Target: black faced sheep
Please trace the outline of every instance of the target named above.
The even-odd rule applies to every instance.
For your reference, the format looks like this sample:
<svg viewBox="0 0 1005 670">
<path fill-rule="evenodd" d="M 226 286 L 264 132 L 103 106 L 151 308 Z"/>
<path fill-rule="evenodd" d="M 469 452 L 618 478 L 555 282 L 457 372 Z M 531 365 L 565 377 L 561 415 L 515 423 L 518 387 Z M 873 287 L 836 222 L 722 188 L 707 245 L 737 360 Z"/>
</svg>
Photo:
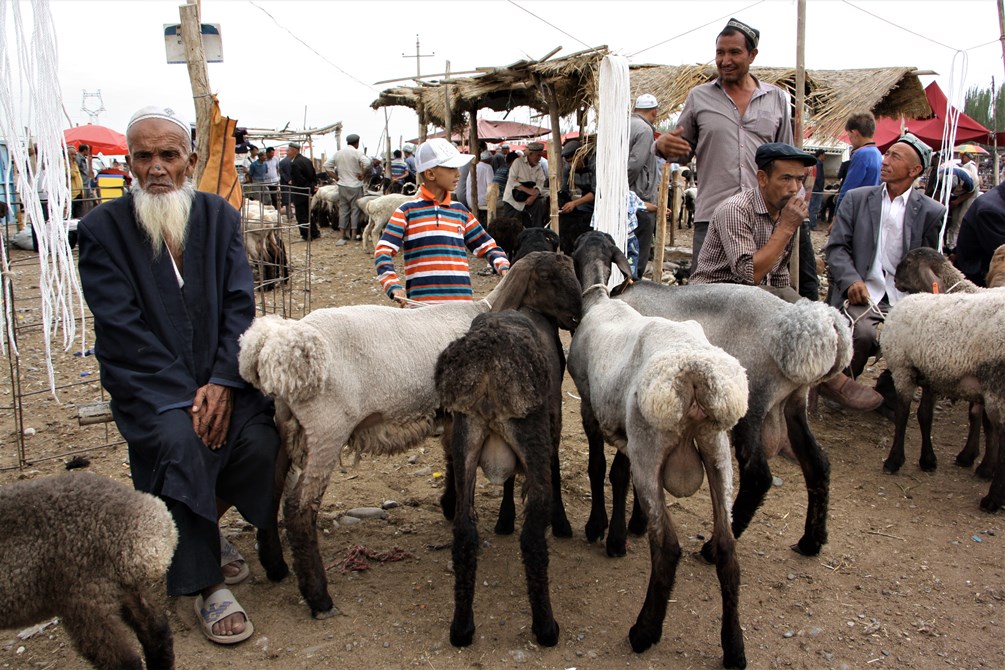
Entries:
<svg viewBox="0 0 1005 670">
<path fill-rule="evenodd" d="M 510 258 L 513 262 L 533 252 L 558 252 L 560 245 L 560 239 L 558 234 L 548 228 L 529 228 L 520 232 L 517 237 L 514 252 Z"/>
<path fill-rule="evenodd" d="M 54 616 L 60 617 L 76 649 L 98 669 L 141 670 L 143 662 L 131 643 L 128 629 L 132 629 L 140 643 L 148 670 L 174 668 L 173 640 L 165 614 L 152 605 L 148 590 L 151 584 L 164 577 L 178 543 L 174 522 L 162 501 L 110 479 L 89 473 L 76 473 L 0 486 L 0 569 L 5 577 L 0 582 L 0 628 L 30 625 Z"/>
<path fill-rule="evenodd" d="M 450 435 L 452 484 L 447 484 L 457 501 L 450 515 L 454 521 L 453 563 L 455 574 L 455 610 L 449 638 L 454 646 L 471 645 L 475 629 L 472 606 L 475 586 L 479 543 L 474 505 L 475 482 L 479 465 L 493 484 L 511 483 L 514 472 L 519 468 L 526 475 L 526 516 L 520 541 L 532 613 L 532 630 L 539 644 L 552 647 L 557 643 L 559 628 L 553 616 L 549 593 L 548 552 L 545 534 L 552 511 L 552 483 L 558 481 L 552 465 L 557 465 L 561 423 L 561 381 L 564 369 L 561 343 L 557 341 L 557 326 L 545 316 L 508 311 L 477 316 L 468 334 L 449 345 L 437 360 L 436 386 L 448 417 L 444 435 Z"/>
<path fill-rule="evenodd" d="M 240 367 L 242 377 L 276 400 L 278 420 L 292 464 L 286 487 L 284 514 L 300 589 L 315 618 L 322 618 L 335 613 L 317 543 L 316 524 L 320 502 L 344 444 L 352 451 L 375 455 L 398 453 L 419 443 L 433 432 L 435 414 L 440 405 L 434 382 L 435 360 L 448 344 L 468 331 L 472 319 L 495 304 L 517 308 L 526 304 L 546 311 L 556 302 L 551 294 L 555 289 L 546 279 L 560 261 L 556 255 L 543 254 L 517 262 L 488 298 L 475 302 L 455 302 L 409 310 L 369 305 L 317 310 L 297 322 L 268 316 L 257 319 L 241 338 Z M 259 555 L 270 579 L 281 579 L 287 572 L 276 531 L 259 533 Z"/>
<path fill-rule="evenodd" d="M 582 398 L 583 425 L 590 444 L 591 458 L 597 444 L 610 443 L 628 458 L 637 496 L 647 516 L 652 571 L 645 600 L 628 638 L 634 651 L 642 652 L 661 639 L 667 605 L 682 550 L 668 515 L 663 489 L 678 497 L 694 495 L 707 474 L 713 510 L 713 546 L 723 606 L 720 634 L 725 668 L 745 668 L 746 661 L 739 617 L 740 572 L 729 517 L 732 488 L 732 464 L 727 433 L 747 411 L 747 377 L 738 360 L 708 342 L 698 324 L 643 316 L 622 301 L 610 299 L 606 286 L 611 266 L 591 257 L 590 236 L 610 237 L 602 233 L 587 233 L 574 252 L 577 274 L 584 287 L 584 316 L 574 335 L 569 355 L 569 370 Z M 625 275 L 630 276 L 628 261 L 615 246 L 614 260 Z"/>
<path fill-rule="evenodd" d="M 740 465 L 740 487 L 733 506 L 732 531 L 738 539 L 771 488 L 772 476 L 766 459 L 779 452 L 784 431 L 801 466 L 808 493 L 808 506 L 803 535 L 793 549 L 805 555 L 816 555 L 827 540 L 827 512 L 829 489 L 829 462 L 811 432 L 806 414 L 807 388 L 841 371 L 851 359 L 851 337 L 847 323 L 834 308 L 804 299 L 792 305 L 758 287 L 729 284 L 665 286 L 646 280 L 629 285 L 619 297 L 643 315 L 664 317 L 676 321 L 697 320 L 709 341 L 736 358 L 747 371 L 750 393 L 747 412 L 732 430 L 733 447 Z M 591 444 L 590 473 L 593 506 L 586 530 L 589 541 L 602 537 L 608 523 L 604 502 L 605 461 L 602 447 Z M 582 238 L 576 256 L 577 268 L 583 262 L 608 271 L 618 249 L 604 233 L 589 233 Z M 624 509 L 624 501 L 616 499 L 607 546 L 610 555 L 624 554 L 625 524 L 616 514 Z M 645 525 L 637 504 L 628 527 L 636 533 Z M 701 551 L 708 561 L 714 561 L 711 541 Z M 627 489 L 626 482 L 614 490 L 622 496 Z M 617 472 L 628 473 L 624 463 Z"/>
<path fill-rule="evenodd" d="M 520 233 L 524 228 L 523 222 L 519 215 L 515 216 L 503 213 L 494 217 L 493 221 L 489 224 L 486 229 L 489 234 L 497 244 L 506 254 L 508 258 L 512 258 L 516 247 L 517 239 Z"/>
<path fill-rule="evenodd" d="M 897 289 L 907 293 L 975 293 L 985 290 L 965 278 L 942 253 L 930 248 L 921 247 L 908 252 L 897 267 L 895 283 Z M 971 467 L 980 453 L 980 439 L 982 427 L 985 434 L 985 457 L 974 472 L 978 477 L 989 480 L 993 477 L 997 458 L 997 442 L 991 424 L 980 402 L 970 401 L 968 413 L 968 433 L 964 449 L 955 457 L 955 463 L 962 467 Z M 918 416 L 923 445 L 920 466 L 923 470 L 932 471 L 937 467 L 937 459 L 931 447 L 931 418 L 929 405 L 934 403 L 935 397 L 923 397 Z M 996 268 L 993 261 L 990 268 Z M 988 287 L 995 287 L 989 282 Z M 923 419 L 928 423 L 926 428 Z"/>
</svg>

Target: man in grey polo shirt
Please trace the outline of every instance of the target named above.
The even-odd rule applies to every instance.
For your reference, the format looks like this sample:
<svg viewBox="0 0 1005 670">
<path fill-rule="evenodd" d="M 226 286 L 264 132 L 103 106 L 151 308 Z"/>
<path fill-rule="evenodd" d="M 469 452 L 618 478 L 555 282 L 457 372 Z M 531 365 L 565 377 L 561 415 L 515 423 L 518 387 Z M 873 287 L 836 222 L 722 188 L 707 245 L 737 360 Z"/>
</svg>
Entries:
<svg viewBox="0 0 1005 670">
<path fill-rule="evenodd" d="M 698 187 L 693 244 L 693 258 L 697 259 L 712 215 L 718 205 L 742 190 L 757 187 L 755 153 L 760 145 L 771 142 L 793 143 L 789 96 L 779 88 L 759 81 L 748 72 L 757 54 L 759 31 L 732 17 L 717 37 L 715 62 L 719 76 L 716 80 L 696 87 L 689 94 L 675 130 L 656 139 L 656 151 L 668 160 L 686 164 L 694 154 L 697 158 Z"/>
</svg>

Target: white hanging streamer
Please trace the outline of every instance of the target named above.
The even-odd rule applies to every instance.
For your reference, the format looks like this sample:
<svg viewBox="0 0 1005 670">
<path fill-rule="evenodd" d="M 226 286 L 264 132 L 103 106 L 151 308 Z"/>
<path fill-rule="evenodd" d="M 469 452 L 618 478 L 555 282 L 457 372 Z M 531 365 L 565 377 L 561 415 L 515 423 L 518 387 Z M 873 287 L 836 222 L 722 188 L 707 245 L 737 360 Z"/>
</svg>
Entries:
<svg viewBox="0 0 1005 670">
<path fill-rule="evenodd" d="M 944 123 L 940 153 L 940 159 L 943 165 L 950 165 L 956 143 L 956 137 L 962 105 L 956 104 L 964 99 L 963 88 L 966 80 L 968 67 L 968 54 L 964 51 L 957 51 L 953 58 L 952 66 L 949 79 L 949 88 L 946 92 L 947 100 L 947 107 Z M 946 207 L 940 232 L 937 250 L 942 253 L 943 247 L 943 241 L 949 218 L 949 208 L 948 204 L 951 197 L 951 189 L 952 179 L 948 178 L 941 178 L 939 182 L 939 191 L 936 195 L 939 201 Z M 938 175 L 942 173 L 941 166 L 939 170 L 934 174 Z"/>
<path fill-rule="evenodd" d="M 627 206 L 626 202 L 628 191 L 627 166 L 629 143 L 629 121 L 631 109 L 628 61 L 623 56 L 607 55 L 600 63 L 599 94 L 600 100 L 597 139 L 597 154 L 596 195 L 594 221 L 596 229 L 610 234 L 621 249 L 626 251 L 627 241 Z M 609 285 L 611 289 L 621 283 L 623 276 L 618 269 L 613 267 Z"/>
<path fill-rule="evenodd" d="M 10 155 L 7 171 L 17 167 L 16 190 L 28 223 L 34 230 L 38 245 L 42 329 L 50 391 L 55 395 L 55 381 L 51 350 L 53 335 L 62 330 L 62 347 L 68 351 L 76 335 L 75 308 L 84 316 L 84 302 L 67 236 L 70 193 L 68 158 L 62 132 L 62 101 L 58 78 L 58 62 L 55 32 L 48 0 L 32 0 L 31 34 L 29 39 L 18 0 L 0 0 L 0 135 L 4 138 Z M 13 349 L 8 355 L 17 356 L 14 334 L 14 316 L 10 311 L 11 299 L 2 320 Z M 9 298 L 13 296 L 7 256 L 3 253 L 3 290 Z M 9 41 L 16 45 L 17 85 L 15 89 Z M 39 188 L 47 193 L 49 218 L 48 223 L 39 196 Z M 35 145 L 34 156 L 29 155 L 29 145 Z M 13 31 L 9 26 L 9 16 L 13 17 Z M 14 104 L 18 92 L 22 103 Z M 12 32 L 14 40 L 6 39 Z"/>
</svg>

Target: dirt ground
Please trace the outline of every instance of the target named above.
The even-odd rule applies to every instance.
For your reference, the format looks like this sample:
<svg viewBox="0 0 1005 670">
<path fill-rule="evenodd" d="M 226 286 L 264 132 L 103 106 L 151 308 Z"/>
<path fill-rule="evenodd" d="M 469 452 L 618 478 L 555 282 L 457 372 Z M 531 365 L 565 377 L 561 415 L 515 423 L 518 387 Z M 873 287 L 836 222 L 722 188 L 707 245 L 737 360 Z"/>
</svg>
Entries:
<svg viewBox="0 0 1005 670">
<path fill-rule="evenodd" d="M 321 508 L 319 535 L 333 597 L 342 616 L 313 621 L 292 577 L 273 585 L 254 559 L 254 531 L 232 513 L 224 518 L 224 531 L 251 562 L 251 579 L 233 589 L 256 626 L 253 639 L 229 649 L 208 643 L 196 627 L 191 599 L 164 600 L 174 634 L 178 668 L 631 668 L 715 668 L 721 665 L 719 638 L 720 601 L 715 571 L 695 554 L 711 531 L 709 499 L 705 485 L 695 496 L 668 504 L 684 548 L 661 642 L 643 655 L 632 653 L 626 635 L 641 607 L 650 568 L 647 540 L 631 537 L 626 558 L 607 558 L 602 543 L 587 545 L 583 531 L 590 505 L 587 459 L 576 390 L 566 377 L 562 444 L 563 494 L 575 537 L 549 541 L 552 600 L 562 634 L 556 648 L 539 648 L 533 639 L 518 537 L 492 534 L 501 490 L 480 479 L 478 493 L 482 546 L 475 606 L 477 628 L 474 645 L 458 650 L 448 642 L 454 580 L 450 567 L 451 528 L 440 513 L 442 454 L 436 440 L 394 457 L 370 458 L 334 474 Z M 885 475 L 881 468 L 892 438 L 893 424 L 878 415 L 857 415 L 822 405 L 810 422 L 832 465 L 828 543 L 819 557 L 800 557 L 789 548 L 801 535 L 807 497 L 798 466 L 779 458 L 771 461 L 776 485 L 737 546 L 742 575 L 741 618 L 751 668 L 1005 668 L 1005 562 L 1003 516 L 983 513 L 977 505 L 989 486 L 952 463 L 966 432 L 966 406 L 938 403 L 934 438 L 941 467 L 931 475 L 918 469 L 919 438 L 913 422 L 909 433 L 908 461 L 898 476 Z M 61 353 L 55 360 L 58 384 L 86 383 L 61 390 L 59 404 L 47 394 L 40 331 L 27 326 L 21 334 L 22 392 L 44 391 L 25 398 L 27 468 L 17 470 L 16 434 L 9 403 L 3 411 L 0 484 L 60 472 L 71 451 L 85 450 L 95 472 L 128 482 L 125 446 L 101 446 L 119 438 L 105 426 L 81 428 L 76 423 L 76 404 L 100 399 L 95 358 Z M 373 277 L 372 262 L 357 243 L 338 248 L 330 230 L 312 245 L 313 308 L 386 301 Z M 0 668 L 88 668 L 72 649 L 65 631 L 58 623 L 27 639 L 17 639 L 18 630 L 0 630 Z M 17 318 L 23 325 L 38 322 L 37 265 L 33 254 L 14 250 Z M 403 549 L 405 560 L 370 563 L 370 570 L 343 574 L 338 566 L 356 544 L 376 552 Z M 389 499 L 401 503 L 385 518 L 335 526 L 349 508 L 380 505 Z M 484 296 L 496 280 L 474 275 L 477 293 Z M 11 399 L 10 378 L 4 378 L 0 392 Z M 819 250 L 826 239 L 818 230 L 813 241 Z M 690 244 L 687 230 L 677 244 Z"/>
</svg>

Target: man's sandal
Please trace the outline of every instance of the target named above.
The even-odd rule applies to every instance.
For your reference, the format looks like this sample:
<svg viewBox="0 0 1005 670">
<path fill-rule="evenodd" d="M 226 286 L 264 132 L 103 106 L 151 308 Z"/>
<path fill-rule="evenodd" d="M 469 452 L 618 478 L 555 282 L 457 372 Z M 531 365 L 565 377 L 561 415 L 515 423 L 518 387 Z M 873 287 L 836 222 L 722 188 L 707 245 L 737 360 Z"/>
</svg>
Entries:
<svg viewBox="0 0 1005 670">
<path fill-rule="evenodd" d="M 228 586 L 238 584 L 244 581 L 249 576 L 250 570 L 247 562 L 234 545 L 224 538 L 221 533 L 221 568 L 231 564 L 236 564 L 238 568 L 238 572 L 233 575 L 224 574 L 224 581 Z"/>
<path fill-rule="evenodd" d="M 237 601 L 229 589 L 220 589 L 205 599 L 200 595 L 195 598 L 195 610 L 199 620 L 200 628 L 205 636 L 212 642 L 225 645 L 239 643 L 249 638 L 254 633 L 254 628 L 244 609 Z M 238 613 L 243 614 L 245 618 L 244 624 L 245 628 L 243 632 L 231 635 L 220 635 L 214 634 L 212 629 L 213 625 L 227 617 Z"/>
</svg>

